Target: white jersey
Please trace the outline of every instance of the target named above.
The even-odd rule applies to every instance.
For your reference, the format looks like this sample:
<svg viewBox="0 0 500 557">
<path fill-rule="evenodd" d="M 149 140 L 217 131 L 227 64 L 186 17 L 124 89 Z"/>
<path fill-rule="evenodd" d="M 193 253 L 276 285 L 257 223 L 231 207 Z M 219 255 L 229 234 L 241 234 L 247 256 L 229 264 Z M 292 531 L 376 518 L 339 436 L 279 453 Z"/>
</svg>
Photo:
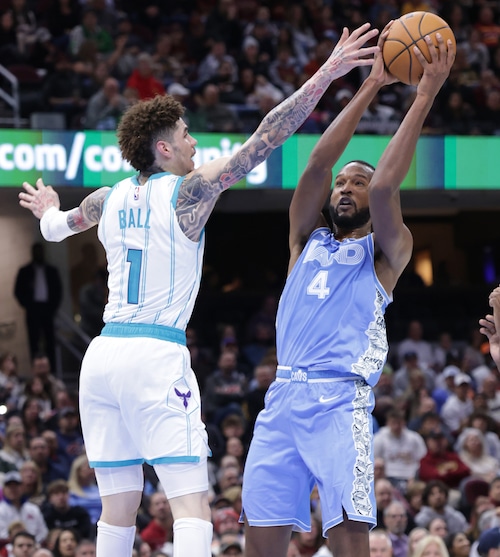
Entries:
<svg viewBox="0 0 500 557">
<path fill-rule="evenodd" d="M 108 280 L 109 296 L 103 318 L 105 323 L 125 323 L 159 325 L 185 330 L 192 313 L 200 284 L 204 242 L 204 233 L 198 243 L 188 239 L 180 228 L 175 211 L 178 191 L 183 178 L 167 173 L 153 174 L 143 186 L 139 185 L 136 177 L 128 178 L 116 184 L 106 198 L 98 228 L 98 236 L 106 251 L 109 276 Z"/>
</svg>

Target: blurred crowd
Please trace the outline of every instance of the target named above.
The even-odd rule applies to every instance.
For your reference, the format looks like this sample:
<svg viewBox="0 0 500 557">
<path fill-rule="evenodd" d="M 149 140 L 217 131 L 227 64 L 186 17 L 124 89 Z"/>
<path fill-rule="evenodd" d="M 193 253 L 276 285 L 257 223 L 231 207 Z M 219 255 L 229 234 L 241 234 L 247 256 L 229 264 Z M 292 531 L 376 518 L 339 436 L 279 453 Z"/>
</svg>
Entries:
<svg viewBox="0 0 500 557">
<path fill-rule="evenodd" d="M 490 356 L 488 341 L 475 328 L 468 340 L 455 339 L 445 330 L 435 339 L 429 341 L 420 321 L 413 319 L 401 341 L 390 343 L 390 354 L 374 393 L 374 473 L 378 525 L 369 543 L 388 545 L 383 557 L 420 557 L 418 542 L 424 533 L 428 542 L 438 536 L 440 557 L 489 557 L 478 545 L 481 535 L 497 527 L 499 540 L 487 538 L 492 547 L 500 547 L 500 374 Z M 95 477 L 86 457 L 79 419 L 77 388 L 63 383 L 53 373 L 49 358 L 42 352 L 33 356 L 31 370 L 18 369 L 16 354 L 5 352 L 0 357 L 0 556 L 29 557 L 36 554 L 11 552 L 19 530 L 33 537 L 33 552 L 38 545 L 44 552 L 40 556 L 89 557 L 94 556 L 96 525 L 101 508 Z M 203 415 L 207 427 L 212 456 L 209 460 L 210 498 L 214 529 L 213 556 L 243 556 L 245 541 L 240 517 L 242 474 L 254 424 L 276 371 L 275 328 L 277 297 L 263 296 L 261 305 L 242 324 L 218 323 L 215 343 L 207 341 L 207 331 L 187 327 L 187 344 L 202 393 Z M 152 467 L 144 464 L 145 490 L 137 523 L 136 556 L 172 557 L 173 520 L 168 501 Z M 331 557 L 326 541 L 321 536 L 321 502 L 315 489 L 311 496 L 312 532 L 293 534 L 288 557 Z M 78 553 L 80 545 L 88 553 Z"/>
<path fill-rule="evenodd" d="M 388 21 L 408 12 L 422 10 L 438 13 L 449 22 L 457 41 L 457 57 L 450 76 L 425 124 L 425 133 L 444 134 L 491 135 L 500 133 L 500 9 L 497 2 L 486 0 L 357 0 L 350 1 L 316 0 L 289 3 L 282 0 L 199 0 L 162 2 L 158 0 L 135 2 L 128 0 L 0 0 L 0 63 L 20 80 L 22 113 L 27 116 L 37 112 L 59 114 L 62 128 L 114 130 L 121 114 L 133 102 L 159 94 L 171 93 L 186 106 L 186 117 L 193 132 L 253 132 L 265 113 L 300 86 L 321 65 L 335 45 L 344 26 L 352 30 L 367 21 L 381 30 Z M 361 119 L 357 132 L 367 134 L 392 134 L 411 102 L 415 88 L 398 83 L 382 90 Z M 365 69 L 356 69 L 332 84 L 314 112 L 299 131 L 307 133 L 321 133 L 352 96 L 365 76 Z M 56 124 L 49 117 L 42 122 L 49 128 Z"/>
</svg>

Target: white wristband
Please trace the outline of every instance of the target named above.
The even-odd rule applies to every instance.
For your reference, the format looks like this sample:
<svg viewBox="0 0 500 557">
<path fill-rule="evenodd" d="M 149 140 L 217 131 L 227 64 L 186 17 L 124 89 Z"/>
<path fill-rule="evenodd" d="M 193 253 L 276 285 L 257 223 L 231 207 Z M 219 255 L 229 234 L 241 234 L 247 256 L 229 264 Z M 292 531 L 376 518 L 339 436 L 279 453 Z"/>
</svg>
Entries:
<svg viewBox="0 0 500 557">
<path fill-rule="evenodd" d="M 70 236 L 72 236 L 78 232 L 71 230 L 67 223 L 67 212 L 61 211 L 55 207 L 50 207 L 43 215 L 40 221 L 40 230 L 45 240 L 55 242 L 59 242 Z"/>
</svg>

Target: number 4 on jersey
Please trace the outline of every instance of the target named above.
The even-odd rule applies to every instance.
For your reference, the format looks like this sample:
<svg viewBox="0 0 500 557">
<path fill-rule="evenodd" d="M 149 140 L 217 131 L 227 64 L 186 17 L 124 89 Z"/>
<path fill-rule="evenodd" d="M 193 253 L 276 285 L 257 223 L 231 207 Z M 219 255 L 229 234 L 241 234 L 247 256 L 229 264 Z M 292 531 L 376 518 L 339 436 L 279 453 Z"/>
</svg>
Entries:
<svg viewBox="0 0 500 557">
<path fill-rule="evenodd" d="M 309 284 L 307 288 L 307 294 L 312 296 L 316 296 L 320 299 L 324 299 L 330 294 L 330 289 L 327 285 L 328 271 L 322 270 L 317 273 Z"/>
</svg>

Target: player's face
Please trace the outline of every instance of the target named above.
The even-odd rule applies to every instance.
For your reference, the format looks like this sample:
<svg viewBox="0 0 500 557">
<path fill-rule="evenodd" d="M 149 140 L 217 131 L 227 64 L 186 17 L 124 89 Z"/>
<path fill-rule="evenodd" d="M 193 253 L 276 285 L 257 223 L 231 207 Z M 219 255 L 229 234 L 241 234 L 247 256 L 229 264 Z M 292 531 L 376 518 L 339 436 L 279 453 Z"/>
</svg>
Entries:
<svg viewBox="0 0 500 557">
<path fill-rule="evenodd" d="M 174 132 L 171 143 L 174 153 L 176 170 L 175 174 L 181 176 L 191 172 L 194 168 L 193 158 L 196 152 L 195 147 L 197 144 L 197 140 L 192 137 L 185 122 L 180 118 Z"/>
<path fill-rule="evenodd" d="M 370 218 L 368 202 L 368 185 L 373 173 L 370 168 L 360 163 L 352 162 L 343 167 L 335 178 L 333 190 L 330 199 L 330 212 L 333 222 L 338 228 L 351 230 L 359 228 L 368 223 Z"/>
</svg>

